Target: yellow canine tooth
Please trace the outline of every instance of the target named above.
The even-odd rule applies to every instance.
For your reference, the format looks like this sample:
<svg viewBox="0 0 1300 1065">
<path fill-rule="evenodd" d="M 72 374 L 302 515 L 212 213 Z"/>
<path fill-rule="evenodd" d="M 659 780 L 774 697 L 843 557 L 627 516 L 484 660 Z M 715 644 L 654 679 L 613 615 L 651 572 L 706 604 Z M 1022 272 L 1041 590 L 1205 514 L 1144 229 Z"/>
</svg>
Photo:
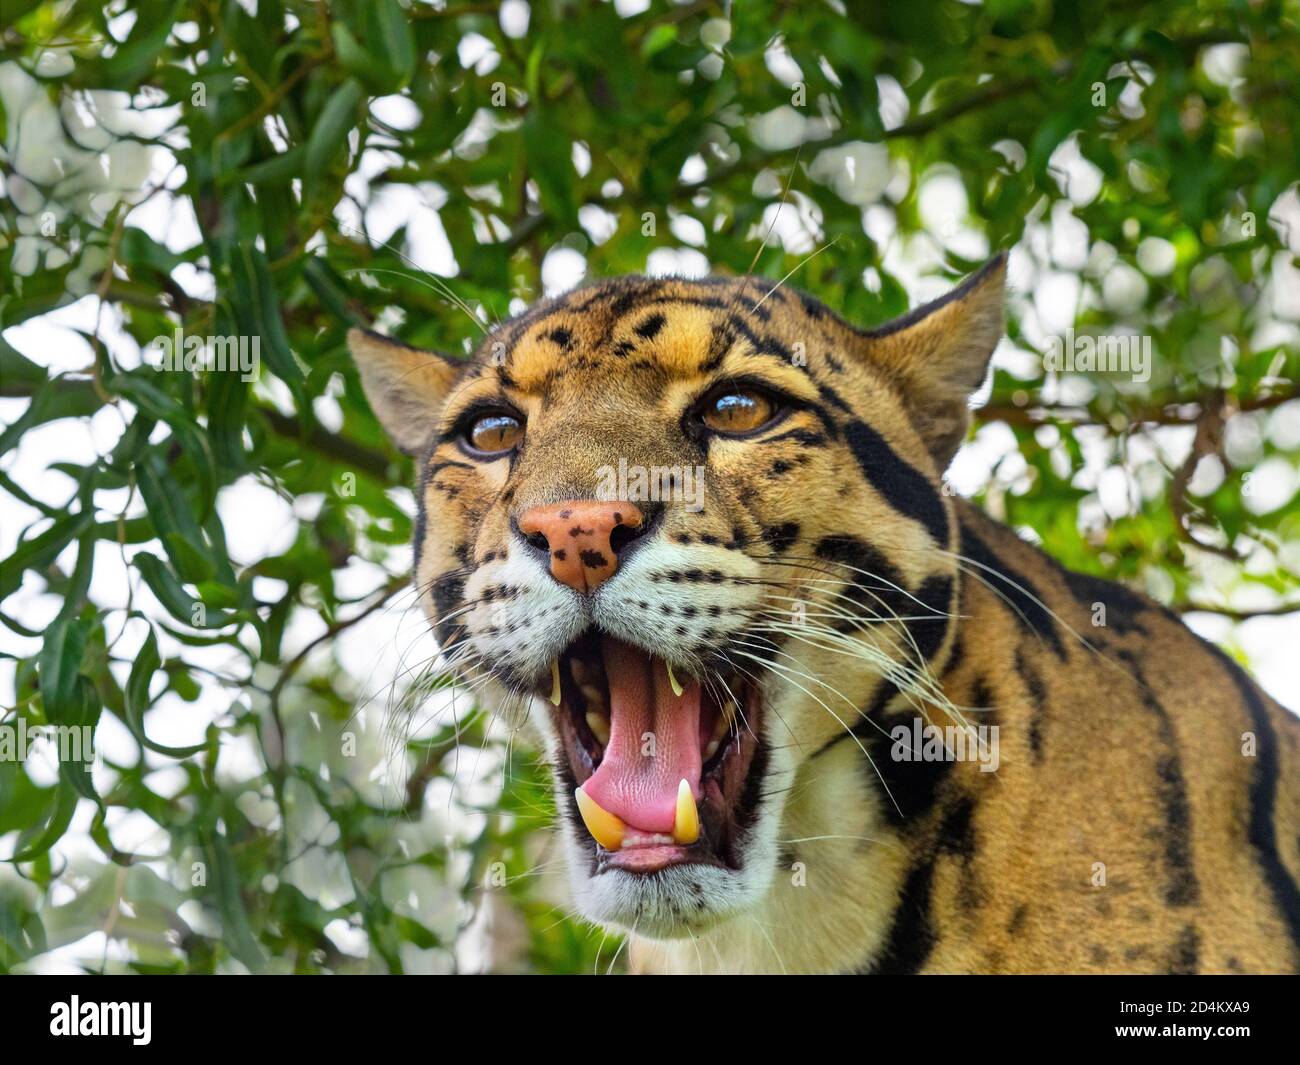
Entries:
<svg viewBox="0 0 1300 1065">
<path fill-rule="evenodd" d="M 670 684 L 675 696 L 680 698 L 683 693 L 683 687 L 674 674 L 671 663 L 665 662 L 667 670 L 667 674 Z"/>
<path fill-rule="evenodd" d="M 561 702 L 561 682 L 558 659 L 552 661 L 551 667 L 552 681 L 552 690 L 549 698 L 553 705 L 559 706 Z"/>
<path fill-rule="evenodd" d="M 684 778 L 680 782 L 676 805 L 675 822 L 672 835 L 677 843 L 687 845 L 698 841 L 700 829 L 698 810 L 690 784 Z"/>
<path fill-rule="evenodd" d="M 594 839 L 609 852 L 618 851 L 621 847 L 625 832 L 625 826 L 620 818 L 604 809 L 579 786 L 574 793 L 579 811 L 586 827 Z"/>
</svg>

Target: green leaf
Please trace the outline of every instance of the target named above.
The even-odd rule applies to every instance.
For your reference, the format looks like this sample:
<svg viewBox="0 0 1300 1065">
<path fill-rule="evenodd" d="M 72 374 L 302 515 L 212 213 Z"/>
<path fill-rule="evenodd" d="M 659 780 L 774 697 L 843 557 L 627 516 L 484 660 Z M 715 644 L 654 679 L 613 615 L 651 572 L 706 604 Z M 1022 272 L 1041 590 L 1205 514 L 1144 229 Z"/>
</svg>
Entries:
<svg viewBox="0 0 1300 1065">
<path fill-rule="evenodd" d="M 14 447 L 26 432 L 39 425 L 63 418 L 89 416 L 103 405 L 88 381 L 69 381 L 55 379 L 37 391 L 26 411 L 0 434 L 0 456 Z"/>
<path fill-rule="evenodd" d="M 24 570 L 41 571 L 52 563 L 66 546 L 94 524 L 94 514 L 82 512 L 67 516 L 55 521 L 46 531 L 31 539 L 20 541 L 14 552 L 0 564 L 0 600 L 5 599 L 20 587 Z"/>
<path fill-rule="evenodd" d="M 56 795 L 56 804 L 47 822 L 33 840 L 26 842 L 20 837 L 18 848 L 10 860 L 14 864 L 33 861 L 48 852 L 53 845 L 63 836 L 71 822 L 79 797 L 77 791 L 66 778 L 61 778 Z"/>
<path fill-rule="evenodd" d="M 231 265 L 235 286 L 234 310 L 242 331 L 252 333 L 260 339 L 259 349 L 273 371 L 301 398 L 304 381 L 304 375 L 291 349 L 284 327 L 278 298 L 264 253 L 249 245 L 243 245 Z"/>
<path fill-rule="evenodd" d="M 176 758 L 187 758 L 203 750 L 206 744 L 198 744 L 187 747 L 173 747 L 157 743 L 149 739 L 144 728 L 144 716 L 151 703 L 149 693 L 150 683 L 155 673 L 162 665 L 154 632 L 151 626 L 147 637 L 136 657 L 130 672 L 125 692 L 126 720 L 138 742 L 152 751 Z"/>
<path fill-rule="evenodd" d="M 253 184 L 263 184 L 286 183 L 303 173 L 306 157 L 306 146 L 296 145 L 286 151 L 245 167 L 241 173 L 241 180 Z"/>
<path fill-rule="evenodd" d="M 542 208 L 551 213 L 558 223 L 564 226 L 577 225 L 576 203 L 574 192 L 574 171 L 569 138 L 563 132 L 552 125 L 550 117 L 533 110 L 525 120 L 523 137 L 528 166 L 539 186 Z"/>
<path fill-rule="evenodd" d="M 371 49 L 393 75 L 393 81 L 388 88 L 390 92 L 407 84 L 414 73 L 416 61 L 416 48 L 409 18 L 397 0 L 372 0 L 365 6 L 373 31 L 367 35 L 372 42 Z"/>
<path fill-rule="evenodd" d="M 266 965 L 266 959 L 253 933 L 242 896 L 239 873 L 227 840 L 215 824 L 206 824 L 199 832 L 211 862 L 213 877 L 212 889 L 223 926 L 223 940 L 233 955 L 254 973 L 264 972 Z"/>
<path fill-rule="evenodd" d="M 84 619 L 60 615 L 48 628 L 38 662 L 42 699 L 47 719 L 58 724 L 79 722 L 80 699 L 77 683 L 85 654 L 88 635 L 88 624 Z"/>
<path fill-rule="evenodd" d="M 310 185 L 316 185 L 324 175 L 331 170 L 340 153 L 346 146 L 348 134 L 357 124 L 361 116 L 361 105 L 365 98 L 365 89 L 355 77 L 346 80 L 327 100 L 312 130 L 306 145 L 304 180 Z"/>
<path fill-rule="evenodd" d="M 147 551 L 142 551 L 133 556 L 132 563 L 140 573 L 151 591 L 172 617 L 194 628 L 219 628 L 231 623 L 232 619 L 222 611 L 210 609 L 189 595 L 181 583 L 163 561 Z"/>
<path fill-rule="evenodd" d="M 177 570 L 184 579 L 195 581 L 206 579 L 211 573 L 210 564 L 204 559 L 206 548 L 199 523 L 178 483 L 168 475 L 160 459 L 154 454 L 147 454 L 138 464 L 136 470 L 138 486 L 164 547 Z"/>
<path fill-rule="evenodd" d="M 677 40 L 678 32 L 677 25 L 670 23 L 664 23 L 656 26 L 644 37 L 641 47 L 641 55 L 643 59 L 649 59 L 671 45 Z"/>
<path fill-rule="evenodd" d="M 330 30 L 335 52 L 343 66 L 348 72 L 369 85 L 371 79 L 375 76 L 376 60 L 359 42 L 347 25 L 342 20 L 336 20 L 331 23 Z"/>
<path fill-rule="evenodd" d="M 127 89 L 132 88 L 153 70 L 169 36 L 182 2 L 178 0 L 137 0 L 136 20 L 126 40 L 111 57 L 102 62 L 102 76 L 107 87 Z"/>
</svg>

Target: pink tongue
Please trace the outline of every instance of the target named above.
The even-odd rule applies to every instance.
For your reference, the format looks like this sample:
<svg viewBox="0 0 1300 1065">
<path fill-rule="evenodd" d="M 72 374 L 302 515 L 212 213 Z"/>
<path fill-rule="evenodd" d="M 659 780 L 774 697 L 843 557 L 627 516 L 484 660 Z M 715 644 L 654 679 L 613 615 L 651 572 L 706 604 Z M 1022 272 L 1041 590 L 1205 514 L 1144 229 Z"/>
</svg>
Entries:
<svg viewBox="0 0 1300 1065">
<path fill-rule="evenodd" d="M 598 768 L 582 789 L 603 808 L 621 818 L 630 828 L 653 833 L 671 833 L 674 826 L 677 797 L 681 779 L 688 781 L 697 800 L 700 796 L 701 755 L 700 748 L 700 684 L 689 678 L 679 678 L 684 686 L 680 698 L 673 693 L 664 662 L 612 638 L 602 638 L 602 650 L 611 703 L 611 737 Z"/>
</svg>

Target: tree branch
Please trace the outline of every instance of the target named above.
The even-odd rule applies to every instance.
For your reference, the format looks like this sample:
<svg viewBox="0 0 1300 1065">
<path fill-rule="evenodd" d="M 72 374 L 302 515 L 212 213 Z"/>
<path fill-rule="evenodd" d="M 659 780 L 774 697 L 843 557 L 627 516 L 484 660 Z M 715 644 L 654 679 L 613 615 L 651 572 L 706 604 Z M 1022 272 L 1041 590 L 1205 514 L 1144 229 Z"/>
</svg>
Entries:
<svg viewBox="0 0 1300 1065">
<path fill-rule="evenodd" d="M 1225 421 L 1225 398 L 1223 392 L 1216 390 L 1202 409 L 1196 423 L 1195 437 L 1187 458 L 1175 473 L 1170 486 L 1170 502 L 1175 528 L 1180 539 L 1196 547 L 1235 562 L 1242 561 L 1230 543 L 1227 547 L 1205 543 L 1194 538 L 1191 532 L 1190 509 L 1186 494 L 1190 482 L 1202 458 L 1220 453 Z"/>
<path fill-rule="evenodd" d="M 366 473 L 380 480 L 391 481 L 389 471 L 393 462 L 387 454 L 364 446 L 337 434 L 328 432 L 314 425 L 304 433 L 304 425 L 298 419 L 267 408 L 258 408 L 269 428 L 280 437 L 298 442 L 321 455 Z"/>
<path fill-rule="evenodd" d="M 1130 424 L 1175 425 L 1198 425 L 1203 412 L 1203 400 L 1190 400 L 1182 402 L 1166 402 L 1135 410 L 1118 410 L 1109 415 L 1100 414 L 1083 407 L 1063 407 L 1048 405 L 1025 406 L 1003 403 L 990 403 L 971 412 L 981 422 L 1002 421 L 1012 425 L 1028 427 L 1066 422 L 1072 425 L 1109 425 L 1112 414 L 1120 414 Z M 1300 385 L 1294 385 L 1289 389 L 1264 395 L 1253 396 L 1233 403 L 1225 415 L 1271 409 L 1300 398 Z"/>
<path fill-rule="evenodd" d="M 1275 607 L 1243 610 L 1203 603 L 1186 603 L 1176 605 L 1174 609 L 1181 614 L 1196 612 L 1213 613 L 1239 621 L 1260 617 L 1278 617 L 1300 612 L 1300 603 L 1283 604 Z"/>
</svg>

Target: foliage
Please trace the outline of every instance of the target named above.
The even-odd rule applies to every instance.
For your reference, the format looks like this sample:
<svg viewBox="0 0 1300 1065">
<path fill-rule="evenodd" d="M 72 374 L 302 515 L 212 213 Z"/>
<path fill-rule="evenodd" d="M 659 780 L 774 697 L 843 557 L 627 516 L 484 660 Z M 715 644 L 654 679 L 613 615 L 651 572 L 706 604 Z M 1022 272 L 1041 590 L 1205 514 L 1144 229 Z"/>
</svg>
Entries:
<svg viewBox="0 0 1300 1065">
<path fill-rule="evenodd" d="M 1295 3 L 993 1 L 856 5 L 668 3 L 401 1 L 7 0 L 0 49 L 0 418 L 0 482 L 5 510 L 0 616 L 11 682 L 3 725 L 89 725 L 106 747 L 96 766 L 0 764 L 0 969 L 33 967 L 48 950 L 87 966 L 157 971 L 403 971 L 479 964 L 473 945 L 491 917 L 494 965 L 563 971 L 613 965 L 614 948 L 558 910 L 545 835 L 549 798 L 534 756 L 475 717 L 430 714 L 386 737 L 377 708 L 415 698 L 374 691 L 339 659 L 335 644 L 408 603 L 412 466 L 384 441 L 343 346 L 349 324 L 378 322 L 411 343 L 459 352 L 577 263 L 592 277 L 657 269 L 759 273 L 807 289 L 864 327 L 896 315 L 1013 245 L 1011 320 L 970 460 L 959 459 L 953 480 L 1073 567 L 1135 581 L 1182 610 L 1198 602 L 1233 616 L 1284 609 L 1300 568 L 1297 304 L 1300 42 Z M 1066 328 L 1151 337 L 1151 380 L 1046 371 L 1045 338 Z M 179 327 L 189 336 L 258 338 L 260 374 L 158 372 L 141 352 Z M 228 546 L 291 505 L 289 537 L 240 558 Z M 93 443 L 79 461 L 49 457 L 75 429 Z M 439 686 L 421 659 L 415 695 Z"/>
</svg>

